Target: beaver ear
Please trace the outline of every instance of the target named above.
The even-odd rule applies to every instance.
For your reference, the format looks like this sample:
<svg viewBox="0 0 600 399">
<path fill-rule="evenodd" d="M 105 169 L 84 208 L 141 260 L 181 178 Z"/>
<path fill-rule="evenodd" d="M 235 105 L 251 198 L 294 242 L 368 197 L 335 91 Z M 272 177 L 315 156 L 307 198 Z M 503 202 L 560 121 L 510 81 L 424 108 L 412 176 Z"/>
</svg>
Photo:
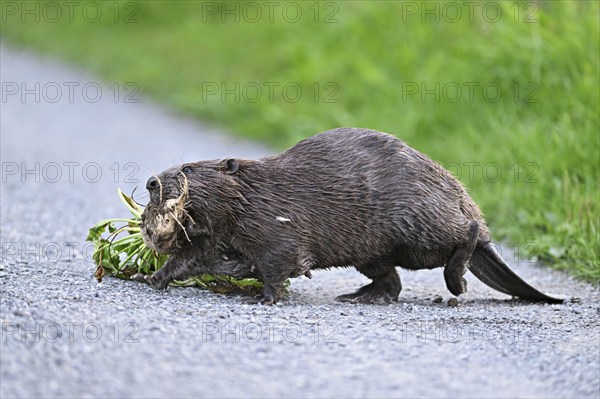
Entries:
<svg viewBox="0 0 600 399">
<path fill-rule="evenodd" d="M 225 172 L 228 174 L 233 174 L 237 172 L 239 168 L 239 161 L 236 159 L 227 159 L 225 162 Z"/>
</svg>

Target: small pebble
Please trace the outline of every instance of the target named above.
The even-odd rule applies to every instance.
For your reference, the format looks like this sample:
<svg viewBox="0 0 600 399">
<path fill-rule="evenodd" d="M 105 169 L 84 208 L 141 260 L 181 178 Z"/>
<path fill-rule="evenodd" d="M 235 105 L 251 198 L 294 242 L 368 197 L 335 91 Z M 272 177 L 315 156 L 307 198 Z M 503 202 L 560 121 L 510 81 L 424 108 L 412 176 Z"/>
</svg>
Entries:
<svg viewBox="0 0 600 399">
<path fill-rule="evenodd" d="M 457 298 L 450 298 L 448 301 L 448 306 L 451 307 L 457 307 L 459 303 L 458 302 Z"/>
</svg>

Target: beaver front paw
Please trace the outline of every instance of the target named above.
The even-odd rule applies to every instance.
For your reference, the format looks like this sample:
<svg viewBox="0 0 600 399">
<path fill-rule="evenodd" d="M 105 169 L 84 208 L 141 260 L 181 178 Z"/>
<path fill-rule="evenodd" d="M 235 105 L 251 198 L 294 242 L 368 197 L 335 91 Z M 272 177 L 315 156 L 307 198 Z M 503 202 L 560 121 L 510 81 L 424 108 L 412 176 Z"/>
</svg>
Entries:
<svg viewBox="0 0 600 399">
<path fill-rule="evenodd" d="M 283 295 L 282 296 L 283 289 L 277 289 L 269 285 L 265 284 L 263 291 L 261 295 L 257 295 L 247 301 L 248 304 L 256 304 L 269 305 L 273 305 L 281 299 Z"/>
<path fill-rule="evenodd" d="M 156 289 L 161 291 L 165 291 L 168 286 L 169 282 L 168 280 L 159 278 L 155 272 L 153 275 L 147 275 L 140 273 L 136 273 L 129 278 L 132 280 L 148 283 L 152 287 Z"/>
</svg>

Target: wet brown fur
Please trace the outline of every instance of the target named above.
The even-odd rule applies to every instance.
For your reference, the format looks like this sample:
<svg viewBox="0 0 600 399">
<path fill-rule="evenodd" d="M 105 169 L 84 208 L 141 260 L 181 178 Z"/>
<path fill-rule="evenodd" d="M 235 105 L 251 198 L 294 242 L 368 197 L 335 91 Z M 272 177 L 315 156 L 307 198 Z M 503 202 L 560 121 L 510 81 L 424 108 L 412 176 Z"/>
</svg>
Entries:
<svg viewBox="0 0 600 399">
<path fill-rule="evenodd" d="M 181 197 L 182 176 L 186 176 L 188 187 L 185 219 L 180 221 L 192 241 L 188 244 L 181 236 L 168 248 L 160 247 L 161 252 L 173 252 L 176 262 L 189 264 L 196 248 L 218 245 L 235 256 L 238 270 L 260 277 L 266 286 L 261 302 L 272 303 L 281 298 L 283 284 L 287 278 L 306 274 L 315 269 L 352 266 L 374 281 L 355 293 L 341 296 L 340 300 L 352 302 L 386 302 L 397 299 L 401 286 L 396 266 L 412 270 L 446 267 L 445 278 L 450 291 L 458 295 L 466 290 L 466 281 L 462 278 L 473 252 L 483 248 L 490 242 L 489 232 L 480 210 L 457 179 L 438 164 L 391 135 L 366 129 L 340 128 L 318 134 L 301 142 L 279 155 L 255 160 L 232 159 L 196 162 L 175 166 L 159 174 L 160 191 L 149 187 L 151 200 L 147 210 L 157 209 L 164 200 Z M 203 269 L 210 262 L 218 262 L 219 256 L 213 251 L 210 256 L 195 260 L 196 268 Z M 146 243 L 156 246 L 152 228 L 146 223 Z"/>
</svg>

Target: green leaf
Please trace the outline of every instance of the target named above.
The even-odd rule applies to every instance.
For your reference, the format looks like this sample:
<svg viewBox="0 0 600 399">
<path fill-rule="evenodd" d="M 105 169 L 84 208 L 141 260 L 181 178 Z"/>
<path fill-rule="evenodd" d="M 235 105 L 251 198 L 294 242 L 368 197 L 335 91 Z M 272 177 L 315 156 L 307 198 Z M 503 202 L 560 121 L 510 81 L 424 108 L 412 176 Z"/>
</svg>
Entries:
<svg viewBox="0 0 600 399">
<path fill-rule="evenodd" d="M 135 218 L 140 218 L 143 211 L 143 208 L 136 203 L 132 198 L 126 195 L 119 189 L 117 189 L 118 194 L 121 200 L 125 205 L 131 212 Z"/>
</svg>

